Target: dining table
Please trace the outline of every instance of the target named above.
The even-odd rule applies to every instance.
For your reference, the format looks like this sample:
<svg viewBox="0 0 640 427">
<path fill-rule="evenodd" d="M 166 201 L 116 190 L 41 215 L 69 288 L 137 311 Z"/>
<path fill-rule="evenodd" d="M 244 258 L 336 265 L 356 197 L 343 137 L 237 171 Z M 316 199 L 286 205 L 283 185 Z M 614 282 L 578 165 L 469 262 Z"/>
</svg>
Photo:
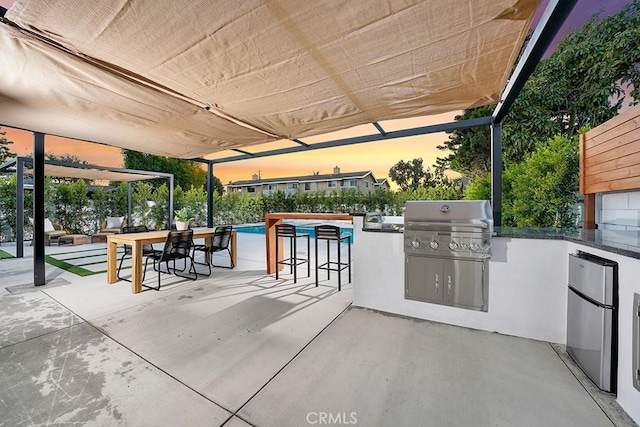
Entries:
<svg viewBox="0 0 640 427">
<path fill-rule="evenodd" d="M 126 233 L 107 235 L 107 283 L 112 284 L 117 282 L 117 244 L 130 245 L 132 249 L 131 254 L 131 284 L 133 293 L 140 293 L 142 289 L 143 263 L 143 246 L 147 244 L 165 243 L 168 235 L 168 230 L 162 230 L 158 231 L 153 231 L 134 233 Z M 215 232 L 215 228 L 194 228 L 193 239 L 197 239 L 204 238 L 206 245 L 211 245 L 212 240 Z M 237 234 L 234 229 L 230 241 L 232 265 L 237 265 Z M 210 262 L 210 257 L 205 261 Z M 212 255 L 207 254 L 208 258 Z"/>
</svg>

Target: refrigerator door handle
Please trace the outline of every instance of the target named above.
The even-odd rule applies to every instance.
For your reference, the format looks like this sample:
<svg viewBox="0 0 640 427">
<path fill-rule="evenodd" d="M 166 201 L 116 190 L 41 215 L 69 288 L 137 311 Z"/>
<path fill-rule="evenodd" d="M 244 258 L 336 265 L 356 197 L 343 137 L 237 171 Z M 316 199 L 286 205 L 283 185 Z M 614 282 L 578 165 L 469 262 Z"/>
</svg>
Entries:
<svg viewBox="0 0 640 427">
<path fill-rule="evenodd" d="M 592 304 L 602 308 L 609 309 L 614 309 L 614 306 L 610 305 L 603 304 L 597 301 L 582 293 L 581 292 L 570 285 L 567 287 L 573 292 L 583 299 L 591 303 Z"/>
</svg>

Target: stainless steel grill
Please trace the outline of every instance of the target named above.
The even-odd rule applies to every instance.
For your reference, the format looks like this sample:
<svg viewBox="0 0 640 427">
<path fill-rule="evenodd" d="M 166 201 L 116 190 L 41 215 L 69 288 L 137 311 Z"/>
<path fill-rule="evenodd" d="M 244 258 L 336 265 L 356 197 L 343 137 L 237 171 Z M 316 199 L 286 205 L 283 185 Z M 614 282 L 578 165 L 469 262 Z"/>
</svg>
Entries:
<svg viewBox="0 0 640 427">
<path fill-rule="evenodd" d="M 492 210 L 488 201 L 408 201 L 405 206 L 404 242 L 405 260 L 405 298 L 410 299 L 486 311 L 488 291 L 488 260 L 491 256 L 493 225 Z"/>
</svg>

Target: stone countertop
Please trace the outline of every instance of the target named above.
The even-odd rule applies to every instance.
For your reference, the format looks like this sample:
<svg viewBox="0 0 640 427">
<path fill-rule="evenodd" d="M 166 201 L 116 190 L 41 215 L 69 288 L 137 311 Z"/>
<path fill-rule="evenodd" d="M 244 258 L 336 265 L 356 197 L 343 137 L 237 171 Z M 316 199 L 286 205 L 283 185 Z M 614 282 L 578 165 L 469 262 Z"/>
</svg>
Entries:
<svg viewBox="0 0 640 427">
<path fill-rule="evenodd" d="M 529 228 L 503 227 L 498 227 L 494 230 L 496 237 L 541 239 L 551 239 L 564 240 L 603 250 L 609 252 L 637 259 L 640 259 L 640 231 L 577 229 L 577 230 L 544 228 L 539 229 Z"/>
<path fill-rule="evenodd" d="M 494 237 L 534 239 L 563 240 L 603 250 L 609 252 L 633 258 L 640 259 L 640 231 L 608 230 L 600 230 L 537 228 L 496 227 L 494 231 Z M 365 225 L 362 231 L 371 232 L 394 233 L 402 233 L 404 228 L 403 224 L 393 223 L 381 223 L 374 226 L 376 228 L 370 228 Z"/>
</svg>

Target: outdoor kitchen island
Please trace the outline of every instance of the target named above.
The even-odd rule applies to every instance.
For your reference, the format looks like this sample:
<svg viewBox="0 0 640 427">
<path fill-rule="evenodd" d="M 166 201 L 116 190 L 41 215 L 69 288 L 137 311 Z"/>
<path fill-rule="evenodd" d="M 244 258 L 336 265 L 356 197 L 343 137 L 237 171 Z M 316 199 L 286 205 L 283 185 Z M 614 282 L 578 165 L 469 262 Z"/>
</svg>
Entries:
<svg viewBox="0 0 640 427">
<path fill-rule="evenodd" d="M 616 401 L 636 422 L 640 424 L 640 391 L 635 389 L 633 383 L 633 342 L 634 294 L 640 294 L 640 237 L 637 232 L 613 233 L 586 231 L 582 234 L 567 234 L 559 232 L 510 229 L 503 231 L 497 228 L 492 240 L 491 257 L 489 261 L 488 308 L 486 312 L 466 309 L 405 299 L 405 291 L 403 217 L 387 217 L 377 229 L 364 228 L 365 217 L 354 215 L 354 264 L 353 305 L 400 315 L 482 330 L 562 344 L 566 344 L 567 306 L 568 254 L 583 251 L 617 262 L 619 266 L 618 388 Z"/>
</svg>

